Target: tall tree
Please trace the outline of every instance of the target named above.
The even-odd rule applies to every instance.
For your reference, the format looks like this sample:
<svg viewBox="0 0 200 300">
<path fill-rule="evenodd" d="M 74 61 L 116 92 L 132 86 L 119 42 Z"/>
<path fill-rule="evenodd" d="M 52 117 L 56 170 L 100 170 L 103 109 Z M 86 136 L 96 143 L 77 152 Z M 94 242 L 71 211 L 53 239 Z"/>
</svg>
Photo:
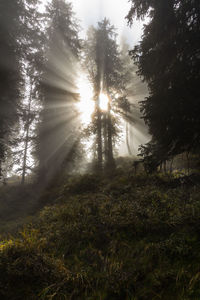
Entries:
<svg viewBox="0 0 200 300">
<path fill-rule="evenodd" d="M 89 74 L 90 81 L 92 82 L 94 92 L 95 108 L 93 127 L 97 137 L 96 146 L 97 144 L 97 168 L 100 172 L 102 169 L 102 163 L 104 163 L 104 167 L 111 170 L 114 166 L 113 150 L 114 136 L 116 132 L 115 122 L 115 118 L 111 111 L 120 106 L 123 102 L 127 101 L 124 96 L 124 89 L 125 91 L 123 67 L 120 58 L 119 48 L 116 41 L 116 35 L 114 27 L 110 24 L 109 20 L 105 19 L 101 22 L 99 22 L 97 28 L 91 27 L 88 32 L 85 49 L 85 64 Z M 101 108 L 101 101 L 105 99 L 107 96 L 107 107 L 105 110 Z"/>
<path fill-rule="evenodd" d="M 23 54 L 24 68 L 23 72 L 25 81 L 25 87 L 26 91 L 25 96 L 22 102 L 22 117 L 21 119 L 24 130 L 23 138 L 22 140 L 24 144 L 22 151 L 23 152 L 22 157 L 22 178 L 21 183 L 24 184 L 26 174 L 28 170 L 32 170 L 32 166 L 29 166 L 27 162 L 30 158 L 33 162 L 33 154 L 31 154 L 35 151 L 36 143 L 36 127 L 38 122 L 42 101 L 43 95 L 41 87 L 41 78 L 44 65 L 44 49 L 46 40 L 43 29 L 44 25 L 44 15 L 38 12 L 37 5 L 39 0 L 25 0 L 26 8 L 26 14 L 24 20 L 24 26 L 25 28 L 23 38 L 23 45 L 24 49 Z"/>
<path fill-rule="evenodd" d="M 149 144 L 148 156 L 157 159 L 157 165 L 162 160 L 182 152 L 200 148 L 200 92 L 199 88 L 200 74 L 200 48 L 199 44 L 200 26 L 200 2 L 197 0 L 162 0 L 158 1 L 148 0 L 132 0 L 132 7 L 127 17 L 131 24 L 134 15 L 138 18 L 149 17 L 148 25 L 145 26 L 142 41 L 134 49 L 131 54 L 137 63 L 139 68 L 139 73 L 148 84 L 150 95 L 141 104 L 141 108 L 144 115 L 144 120 L 148 124 L 150 132 L 153 137 L 151 143 Z"/>
<path fill-rule="evenodd" d="M 42 97 L 40 85 L 43 56 L 44 41 L 45 41 L 43 30 L 44 25 L 42 20 L 42 16 L 37 9 L 38 0 L 23 0 L 24 9 L 21 13 L 20 34 L 18 41 L 20 45 L 20 55 L 19 59 L 21 63 L 20 73 L 23 84 L 23 88 L 20 96 L 17 114 L 18 114 L 18 123 L 15 129 L 15 133 L 11 140 L 11 151 L 13 158 L 10 160 L 16 172 L 20 173 L 22 177 L 22 185 L 25 181 L 26 173 L 32 169 L 30 165 L 33 165 L 33 157 L 32 153 L 35 145 L 34 141 L 36 132 L 34 132 L 38 118 Z M 30 159 L 31 164 L 27 163 Z"/>
<path fill-rule="evenodd" d="M 2 175 L 2 164 L 5 159 L 6 149 L 8 145 L 9 138 L 12 132 L 13 127 L 17 121 L 18 116 L 17 112 L 18 108 L 22 85 L 21 72 L 21 45 L 19 41 L 21 36 L 21 32 L 20 31 L 22 23 L 22 19 L 24 10 L 24 6 L 22 1 L 16 0 L 2 0 L 0 3 L 0 72 L 0 175 Z"/>
<path fill-rule="evenodd" d="M 47 40 L 46 55 L 46 64 L 43 77 L 43 88 L 44 94 L 43 109 L 41 115 L 41 123 L 39 129 L 39 137 L 38 150 L 40 174 L 40 178 L 49 180 L 66 160 L 68 154 L 79 138 L 76 129 L 77 125 L 75 121 L 77 116 L 74 108 L 74 104 L 77 99 L 77 95 L 75 92 L 75 83 L 76 67 L 80 50 L 80 41 L 78 35 L 79 26 L 72 10 L 72 5 L 62 0 L 53 0 L 51 4 L 47 8 L 47 19 L 48 23 L 46 31 Z"/>
</svg>

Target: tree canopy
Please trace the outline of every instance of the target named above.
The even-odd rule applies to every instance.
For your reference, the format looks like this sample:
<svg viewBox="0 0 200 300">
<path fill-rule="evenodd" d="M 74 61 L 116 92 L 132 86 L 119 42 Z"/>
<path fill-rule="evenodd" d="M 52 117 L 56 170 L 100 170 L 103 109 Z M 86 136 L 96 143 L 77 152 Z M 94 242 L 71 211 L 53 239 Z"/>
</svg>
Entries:
<svg viewBox="0 0 200 300">
<path fill-rule="evenodd" d="M 200 27 L 200 2 L 197 0 L 187 1 L 189 0 L 162 0 L 158 1 L 150 0 L 137 0 L 131 1 L 132 7 L 127 17 L 131 24 L 134 16 L 138 18 L 148 17 L 148 22 L 145 26 L 143 36 L 141 41 L 130 54 L 137 63 L 139 70 L 139 75 L 148 83 L 149 91 L 149 95 L 141 104 L 141 109 L 146 123 L 152 136 L 152 142 L 157 145 L 156 147 L 165 159 L 176 154 L 186 151 L 192 151 L 199 148 L 200 144 L 200 92 L 199 88 L 200 74 L 200 49 L 199 45 Z"/>
</svg>

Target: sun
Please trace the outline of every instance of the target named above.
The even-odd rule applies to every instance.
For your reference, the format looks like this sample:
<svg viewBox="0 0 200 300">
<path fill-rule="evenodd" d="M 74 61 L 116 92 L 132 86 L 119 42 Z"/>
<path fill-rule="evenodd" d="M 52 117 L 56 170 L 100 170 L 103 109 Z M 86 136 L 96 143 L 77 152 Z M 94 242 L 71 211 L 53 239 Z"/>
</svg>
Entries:
<svg viewBox="0 0 200 300">
<path fill-rule="evenodd" d="M 79 95 L 80 93 L 80 100 L 76 105 L 80 113 L 81 123 L 86 126 L 89 125 L 92 120 L 92 114 L 94 113 L 95 109 L 95 102 L 93 99 L 93 89 L 91 84 L 84 72 L 78 80 L 77 84 L 78 90 Z M 109 98 L 106 94 L 101 92 L 99 96 L 99 107 L 102 112 L 104 112 L 108 111 Z"/>
<path fill-rule="evenodd" d="M 102 93 L 100 93 L 99 100 L 99 106 L 101 110 L 105 112 L 106 111 L 108 110 L 108 106 L 109 100 L 106 94 Z"/>
</svg>

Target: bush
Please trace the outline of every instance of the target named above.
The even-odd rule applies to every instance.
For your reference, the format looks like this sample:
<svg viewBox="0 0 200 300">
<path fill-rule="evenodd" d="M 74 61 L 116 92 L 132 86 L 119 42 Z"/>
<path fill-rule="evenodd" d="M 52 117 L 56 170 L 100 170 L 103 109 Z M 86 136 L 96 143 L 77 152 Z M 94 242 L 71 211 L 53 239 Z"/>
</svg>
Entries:
<svg viewBox="0 0 200 300">
<path fill-rule="evenodd" d="M 96 175 L 79 175 L 81 176 L 76 176 L 72 177 L 66 185 L 65 188 L 65 193 L 78 194 L 86 193 L 90 192 L 94 192 L 98 191 L 99 187 L 100 181 L 99 177 Z"/>
<path fill-rule="evenodd" d="M 59 261 L 52 258 L 39 251 L 33 247 L 28 246 L 24 243 L 17 240 L 8 242 L 1 246 L 0 259 L 0 299 L 11 299 L 15 300 L 28 299 L 26 300 L 35 299 L 39 299 L 41 293 L 45 294 L 43 290 L 52 285 L 52 290 L 56 291 L 56 286 L 65 279 L 65 280 L 70 278 L 70 274 Z"/>
</svg>

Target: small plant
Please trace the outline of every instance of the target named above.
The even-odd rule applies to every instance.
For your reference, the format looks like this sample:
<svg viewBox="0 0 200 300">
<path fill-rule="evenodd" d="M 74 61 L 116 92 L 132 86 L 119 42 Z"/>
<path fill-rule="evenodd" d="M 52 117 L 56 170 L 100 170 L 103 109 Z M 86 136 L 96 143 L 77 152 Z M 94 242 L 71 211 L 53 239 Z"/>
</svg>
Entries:
<svg viewBox="0 0 200 300">
<path fill-rule="evenodd" d="M 76 176 L 72 177 L 66 185 L 65 188 L 65 193 L 79 194 L 91 192 L 95 192 L 98 190 L 100 181 L 97 175 L 83 175 L 79 176 Z"/>
</svg>

